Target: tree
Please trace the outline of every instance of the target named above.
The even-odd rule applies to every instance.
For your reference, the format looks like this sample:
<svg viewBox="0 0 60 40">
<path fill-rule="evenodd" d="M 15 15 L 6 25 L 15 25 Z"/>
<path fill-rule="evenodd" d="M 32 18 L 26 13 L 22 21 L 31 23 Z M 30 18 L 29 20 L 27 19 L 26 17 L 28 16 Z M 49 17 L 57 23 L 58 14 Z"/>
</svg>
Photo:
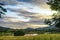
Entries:
<svg viewBox="0 0 60 40">
<path fill-rule="evenodd" d="M 45 18 L 44 23 L 50 25 L 51 24 L 51 20 L 50 19 L 46 19 Z"/>
<path fill-rule="evenodd" d="M 0 3 L 0 10 L 1 8 L 0 13 L 0 18 L 2 18 L 2 13 L 4 15 L 6 13 L 3 13 L 8 11 L 6 9 L 1 6 L 5 4 Z"/>
<path fill-rule="evenodd" d="M 60 11 L 60 0 L 48 0 L 47 4 L 50 5 L 51 9 L 53 10 Z"/>
<path fill-rule="evenodd" d="M 55 22 L 54 24 L 56 28 L 57 27 L 60 28 L 60 0 L 48 0 L 47 4 L 51 6 L 49 7 L 53 10 L 57 11 L 57 13 L 53 14 L 52 22 L 53 21 L 52 23 Z"/>
<path fill-rule="evenodd" d="M 60 14 L 59 13 L 55 13 L 54 15 L 53 13 L 53 17 L 52 20 L 55 21 L 55 25 L 54 23 L 55 27 L 59 27 L 60 29 Z"/>
<path fill-rule="evenodd" d="M 24 36 L 25 34 L 25 32 L 21 30 L 17 30 L 14 32 L 14 36 Z"/>
</svg>

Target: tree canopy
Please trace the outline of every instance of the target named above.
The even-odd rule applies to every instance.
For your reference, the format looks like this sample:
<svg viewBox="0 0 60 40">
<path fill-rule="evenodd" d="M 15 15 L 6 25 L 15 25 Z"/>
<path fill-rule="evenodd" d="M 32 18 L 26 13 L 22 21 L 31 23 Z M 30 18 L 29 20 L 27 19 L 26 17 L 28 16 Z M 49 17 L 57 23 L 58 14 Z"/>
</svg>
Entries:
<svg viewBox="0 0 60 40">
<path fill-rule="evenodd" d="M 56 23 L 54 23 L 55 27 L 59 27 L 60 29 L 60 0 L 48 0 L 47 4 L 51 6 L 49 7 L 53 10 L 57 11 L 57 13 L 54 13 L 53 16 L 52 20 L 53 22 L 51 24 L 54 22 Z"/>
<path fill-rule="evenodd" d="M 60 0 L 48 0 L 47 4 L 50 5 L 51 9 L 53 10 L 60 11 Z"/>
</svg>

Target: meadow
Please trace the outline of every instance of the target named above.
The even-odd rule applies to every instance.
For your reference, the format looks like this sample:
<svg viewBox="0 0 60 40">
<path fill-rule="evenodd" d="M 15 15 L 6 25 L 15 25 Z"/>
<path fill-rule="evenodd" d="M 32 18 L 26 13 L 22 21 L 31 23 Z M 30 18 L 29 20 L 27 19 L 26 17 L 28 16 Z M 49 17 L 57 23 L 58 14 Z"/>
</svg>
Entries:
<svg viewBox="0 0 60 40">
<path fill-rule="evenodd" d="M 36 36 L 0 36 L 0 40 L 60 40 L 60 34 L 40 34 Z"/>
</svg>

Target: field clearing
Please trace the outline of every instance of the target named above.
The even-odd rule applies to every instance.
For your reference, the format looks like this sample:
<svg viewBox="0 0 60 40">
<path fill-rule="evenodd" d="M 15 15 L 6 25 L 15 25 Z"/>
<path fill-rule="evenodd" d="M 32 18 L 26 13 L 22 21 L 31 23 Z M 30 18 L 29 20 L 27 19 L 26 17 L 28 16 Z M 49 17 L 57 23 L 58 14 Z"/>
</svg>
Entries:
<svg viewBox="0 0 60 40">
<path fill-rule="evenodd" d="M 60 34 L 39 34 L 41 35 L 33 36 L 0 36 L 0 40 L 60 40 Z"/>
</svg>

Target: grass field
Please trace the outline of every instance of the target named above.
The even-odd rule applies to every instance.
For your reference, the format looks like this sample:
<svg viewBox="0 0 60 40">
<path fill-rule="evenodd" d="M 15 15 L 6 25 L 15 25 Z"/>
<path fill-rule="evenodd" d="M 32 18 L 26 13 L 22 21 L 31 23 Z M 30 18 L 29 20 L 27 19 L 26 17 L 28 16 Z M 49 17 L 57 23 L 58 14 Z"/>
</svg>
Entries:
<svg viewBox="0 0 60 40">
<path fill-rule="evenodd" d="M 60 34 L 39 34 L 41 35 L 33 36 L 0 36 L 0 40 L 60 40 Z"/>
</svg>

